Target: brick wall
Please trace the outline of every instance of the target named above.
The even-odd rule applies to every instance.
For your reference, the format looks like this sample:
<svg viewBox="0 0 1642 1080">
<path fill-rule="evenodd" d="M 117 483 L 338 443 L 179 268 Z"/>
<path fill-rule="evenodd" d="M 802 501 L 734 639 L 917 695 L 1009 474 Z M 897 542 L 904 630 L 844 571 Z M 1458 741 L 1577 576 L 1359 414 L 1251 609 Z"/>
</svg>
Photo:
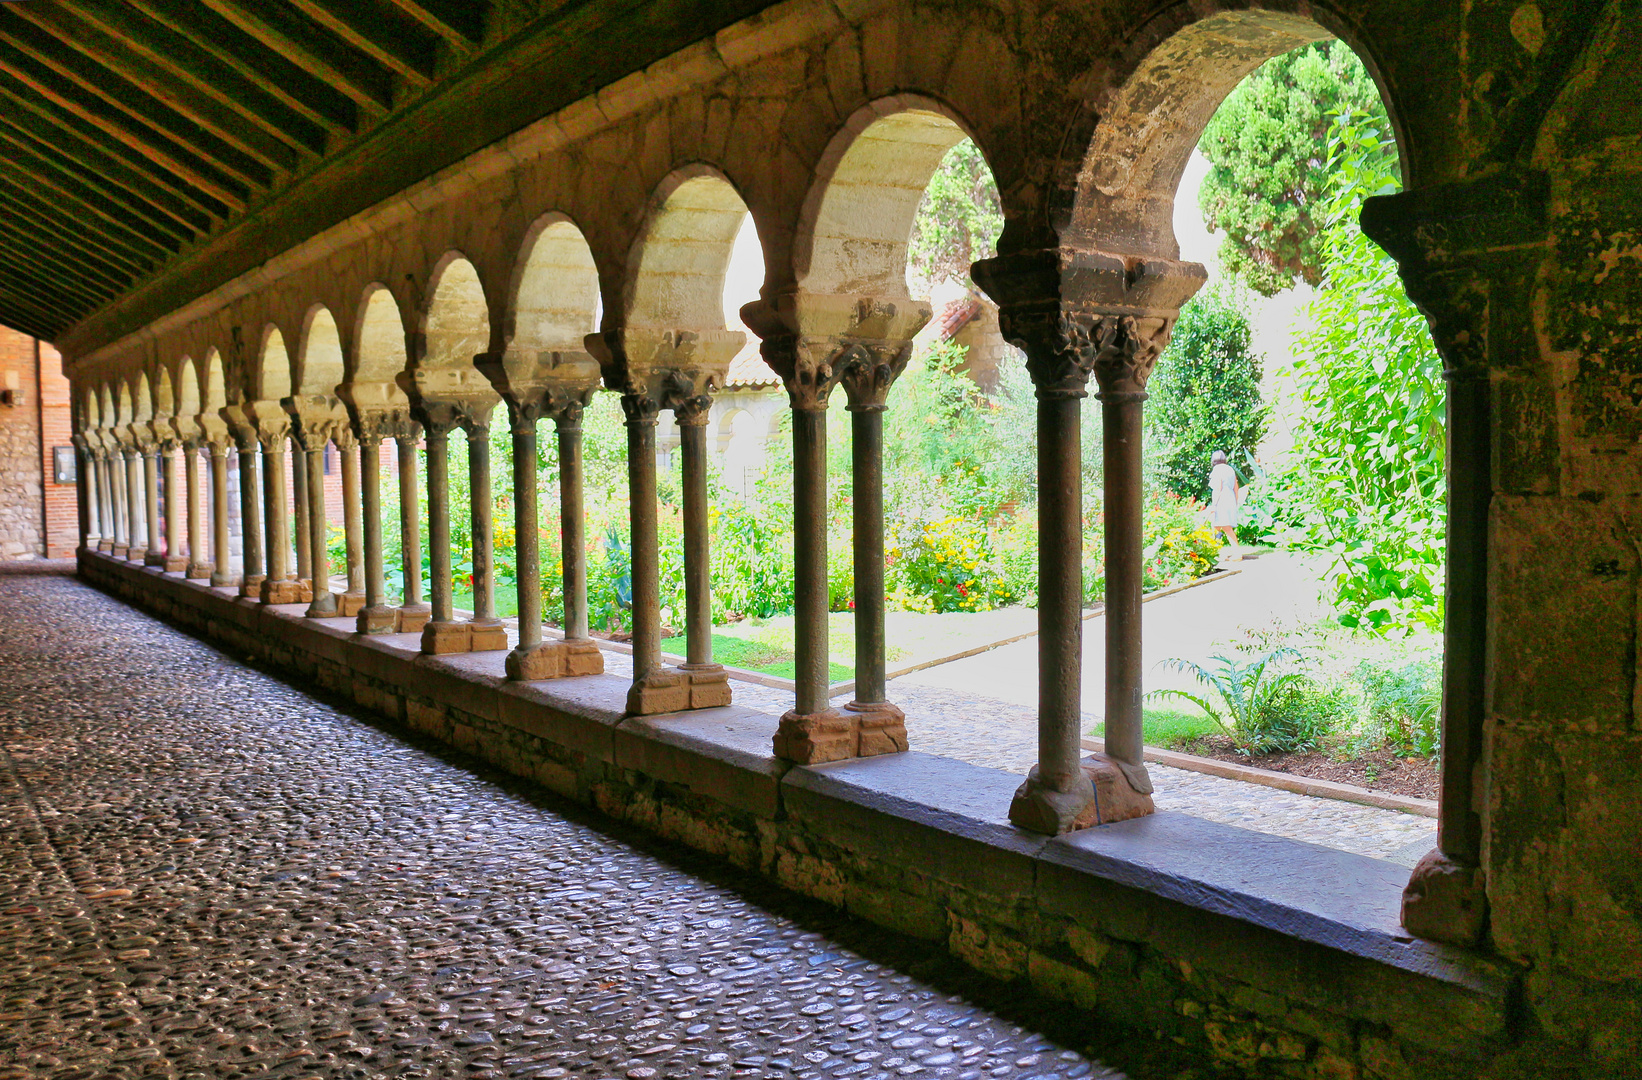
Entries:
<svg viewBox="0 0 1642 1080">
<path fill-rule="evenodd" d="M 77 506 L 74 486 L 53 483 L 52 447 L 70 445 L 70 386 L 62 371 L 60 355 L 50 345 L 8 328 L 0 327 L 0 389 L 13 392 L 15 404 L 0 404 L 0 560 L 71 556 L 77 540 Z"/>
</svg>

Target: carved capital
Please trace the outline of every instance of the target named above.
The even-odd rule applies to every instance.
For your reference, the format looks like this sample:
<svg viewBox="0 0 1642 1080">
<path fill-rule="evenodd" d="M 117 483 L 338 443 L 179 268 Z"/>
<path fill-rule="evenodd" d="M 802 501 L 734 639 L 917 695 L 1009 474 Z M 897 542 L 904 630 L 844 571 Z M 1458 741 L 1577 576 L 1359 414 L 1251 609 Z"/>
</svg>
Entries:
<svg viewBox="0 0 1642 1080">
<path fill-rule="evenodd" d="M 1096 318 L 1089 332 L 1089 339 L 1095 347 L 1094 370 L 1101 400 L 1117 400 L 1124 397 L 1144 398 L 1149 377 L 1160 355 L 1168 343 L 1172 332 L 1174 318 L 1140 318 L 1130 315 L 1107 315 Z"/>
<path fill-rule="evenodd" d="M 891 343 L 856 344 L 847 347 L 834 365 L 840 369 L 840 380 L 848 399 L 850 411 L 880 411 L 885 410 L 890 389 L 906 368 L 911 356 L 911 342 Z"/>
<path fill-rule="evenodd" d="M 815 349 L 798 335 L 778 335 L 761 341 L 760 351 L 763 358 L 782 380 L 793 409 L 803 411 L 824 411 L 833 390 L 843 378 L 844 370 L 836 363 L 842 350 L 834 348 Z"/>
<path fill-rule="evenodd" d="M 662 405 L 658 397 L 649 393 L 622 393 L 620 400 L 626 420 L 626 425 L 630 427 L 653 426 L 657 424 Z"/>
</svg>

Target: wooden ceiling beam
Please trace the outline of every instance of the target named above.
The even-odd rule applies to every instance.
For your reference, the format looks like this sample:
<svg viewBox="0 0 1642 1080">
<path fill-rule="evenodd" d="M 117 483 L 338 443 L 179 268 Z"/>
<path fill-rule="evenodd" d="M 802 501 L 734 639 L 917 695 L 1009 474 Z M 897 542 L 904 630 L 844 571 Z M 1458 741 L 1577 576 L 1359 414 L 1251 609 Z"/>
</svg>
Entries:
<svg viewBox="0 0 1642 1080">
<path fill-rule="evenodd" d="M 66 168 L 62 163 L 36 151 L 34 147 L 17 137 L 13 130 L 0 121 L 0 142 L 10 145 L 6 155 L 22 167 L 22 174 L 44 186 L 81 200 L 79 190 L 82 185 L 90 190 L 89 194 L 99 196 L 120 207 L 158 232 L 170 236 L 181 244 L 193 241 L 200 231 L 181 224 L 157 212 L 143 201 L 115 186 L 107 184 L 99 178 Z"/>
<path fill-rule="evenodd" d="M 171 253 L 139 238 L 132 238 L 102 226 L 92 226 L 70 215 L 54 204 L 42 201 L 38 197 L 0 176 L 0 204 L 10 212 L 42 222 L 47 228 L 64 232 L 72 232 L 110 256 L 133 267 L 147 269 Z"/>
<path fill-rule="evenodd" d="M 29 70 L 37 84 L 56 83 L 55 92 L 61 98 L 76 100 L 81 108 L 101 115 L 106 122 L 125 126 L 150 143 L 201 171 L 209 169 L 246 187 L 266 189 L 272 185 L 274 170 L 171 109 L 144 89 L 52 37 L 14 13 L 16 4 L 0 6 L 0 43 L 11 56 L 0 59 L 14 71 Z"/>
<path fill-rule="evenodd" d="M 46 141 L 28 127 L 25 118 L 12 113 L 0 114 L 0 139 L 53 164 L 62 172 L 92 186 L 102 186 L 145 204 L 188 230 L 191 237 L 209 231 L 217 219 L 192 207 L 158 184 L 115 159 L 90 146 L 72 146 L 67 151 L 62 147 L 74 137 L 65 132 L 58 132 L 52 141 Z"/>
<path fill-rule="evenodd" d="M 358 106 L 376 115 L 384 115 L 393 108 L 392 78 L 387 71 L 278 5 L 243 3 L 239 0 L 199 0 L 205 5 L 271 50 L 279 52 L 311 75 L 352 99 Z"/>
<path fill-rule="evenodd" d="M 49 178 L 19 174 L 0 175 L 0 182 L 13 190 L 33 194 L 39 201 L 71 211 L 78 207 L 76 214 L 83 229 L 93 219 L 99 219 L 118 234 L 130 238 L 135 245 L 150 247 L 157 258 L 174 253 L 192 238 L 160 232 L 144 222 L 129 220 L 133 215 L 112 207 L 100 205 L 102 201 Z"/>
<path fill-rule="evenodd" d="M 295 8 L 351 46 L 421 90 L 431 84 L 437 61 L 437 51 L 425 28 L 404 17 L 396 8 L 380 9 L 374 13 L 362 10 L 355 3 L 314 0 L 288 0 Z"/>
<path fill-rule="evenodd" d="M 0 263 L 0 309 L 6 312 L 6 324 L 13 329 L 44 341 L 50 341 L 76 320 L 69 316 L 42 309 L 32 300 L 14 293 L 4 283 L 9 280 L 4 265 Z"/>
<path fill-rule="evenodd" d="M 72 115 L 140 154 L 179 178 L 200 188 L 233 210 L 242 212 L 247 204 L 247 192 L 204 167 L 158 132 L 139 130 L 144 126 L 121 122 L 109 115 L 111 110 L 50 76 L 20 61 L 8 51 L 0 51 L 0 70 L 60 111 Z"/>
<path fill-rule="evenodd" d="M 27 88 L 0 75 L 0 105 L 9 106 L 0 119 L 26 130 L 37 139 L 50 142 L 83 167 L 96 170 L 111 160 L 120 163 L 131 172 L 146 179 L 153 188 L 215 221 L 227 220 L 231 208 L 191 186 L 144 155 L 123 144 L 106 140 L 99 129 L 75 115 L 50 108 L 40 102 Z"/>
<path fill-rule="evenodd" d="M 24 253 L 8 252 L 10 258 L 4 261 L 5 273 L 0 273 L 0 287 L 32 300 L 36 308 L 51 313 L 68 322 L 78 319 L 86 312 L 94 309 L 101 303 L 96 297 L 84 295 L 55 281 L 46 281 L 32 260 L 24 259 Z"/>
<path fill-rule="evenodd" d="M 124 4 L 114 5 L 77 0 L 58 0 L 58 7 L 74 12 L 80 19 L 99 27 L 105 34 L 123 41 L 133 52 L 236 113 L 294 149 L 307 154 L 320 154 L 326 147 L 327 124 L 280 99 L 278 95 L 168 27 Z"/>
<path fill-rule="evenodd" d="M 79 245 L 95 252 L 112 267 L 139 277 L 153 266 L 155 261 L 125 248 L 116 246 L 98 232 L 83 228 L 73 233 Z M 34 204 L 29 204 L 0 188 L 0 208 L 20 224 L 28 223 L 32 231 L 60 235 L 68 235 L 60 218 Z"/>
<path fill-rule="evenodd" d="M 394 6 L 442 38 L 454 49 L 462 53 L 471 52 L 483 41 L 484 19 L 489 3 L 475 3 L 470 0 L 387 0 Z"/>
<path fill-rule="evenodd" d="M 359 127 L 358 107 L 351 99 L 276 52 L 271 52 L 240 28 L 192 0 L 130 0 L 150 20 L 250 83 L 264 89 L 268 94 L 336 137 L 349 136 Z"/>
<path fill-rule="evenodd" d="M 215 95 L 201 92 L 190 79 L 179 79 L 173 65 L 157 63 L 123 38 L 112 36 L 100 26 L 59 5 L 13 5 L 9 8 L 84 58 L 85 62 L 118 76 L 159 104 L 160 109 L 129 106 L 152 122 L 162 121 L 166 110 L 271 170 L 288 173 L 300 162 L 299 148 L 276 130 L 270 131 L 250 113 L 227 105 Z M 173 136 L 184 134 L 171 128 Z M 131 96 L 111 93 L 104 96 Z"/>
<path fill-rule="evenodd" d="M 43 265 L 53 265 L 63 279 L 81 285 L 88 294 L 96 294 L 108 299 L 120 294 L 130 285 L 130 279 L 116 280 L 95 269 L 95 265 L 82 254 L 45 241 L 35 235 L 13 229 L 5 222 L 0 222 L 0 244 L 9 243 L 13 250 L 30 253 Z"/>
<path fill-rule="evenodd" d="M 106 260 L 71 237 L 63 234 L 42 232 L 25 228 L 22 219 L 11 217 L 0 220 L 0 237 L 9 237 L 18 244 L 20 250 L 37 249 L 53 253 L 71 262 L 89 279 L 100 282 L 118 292 L 128 287 L 136 275 L 131 273 L 116 273 L 106 268 Z"/>
</svg>

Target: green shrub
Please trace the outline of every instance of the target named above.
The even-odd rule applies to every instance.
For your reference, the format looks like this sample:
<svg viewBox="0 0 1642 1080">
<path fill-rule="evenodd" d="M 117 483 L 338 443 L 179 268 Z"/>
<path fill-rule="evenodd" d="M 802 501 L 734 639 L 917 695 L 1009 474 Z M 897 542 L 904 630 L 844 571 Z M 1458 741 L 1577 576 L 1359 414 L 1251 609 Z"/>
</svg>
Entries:
<svg viewBox="0 0 1642 1080">
<path fill-rule="evenodd" d="M 1381 734 L 1385 742 L 1404 755 L 1435 756 L 1440 752 L 1440 722 L 1442 698 L 1442 680 L 1440 660 L 1431 658 L 1415 660 L 1397 667 L 1364 661 L 1355 669 L 1354 678 L 1363 690 L 1366 718 L 1371 728 Z"/>
<path fill-rule="evenodd" d="M 1173 688 L 1154 691 L 1147 698 L 1184 700 L 1197 706 L 1231 738 L 1239 752 L 1246 755 L 1301 751 L 1313 748 L 1346 718 L 1352 703 L 1344 690 L 1323 688 L 1311 676 L 1281 666 L 1302 656 L 1296 648 L 1280 647 L 1260 654 L 1215 655 L 1208 667 L 1178 657 L 1164 662 L 1165 666 L 1194 677 L 1210 694 L 1197 695 Z"/>
<path fill-rule="evenodd" d="M 997 563 L 1002 585 L 1009 602 L 1036 607 L 1038 592 L 1039 533 L 1035 514 L 1028 512 L 1016 512 L 1008 517 L 997 533 L 996 548 Z"/>
<path fill-rule="evenodd" d="M 901 522 L 889 554 L 889 569 L 895 585 L 913 594 L 929 597 L 936 612 L 985 611 L 1008 599 L 1002 581 L 993 566 L 984 525 L 957 517 L 946 517 L 932 522 Z"/>
<path fill-rule="evenodd" d="M 728 499 L 710 510 L 713 527 L 711 542 L 712 580 L 716 610 L 725 618 L 736 617 L 766 618 L 793 610 L 793 579 L 790 518 L 778 521 L 770 512 Z"/>
</svg>

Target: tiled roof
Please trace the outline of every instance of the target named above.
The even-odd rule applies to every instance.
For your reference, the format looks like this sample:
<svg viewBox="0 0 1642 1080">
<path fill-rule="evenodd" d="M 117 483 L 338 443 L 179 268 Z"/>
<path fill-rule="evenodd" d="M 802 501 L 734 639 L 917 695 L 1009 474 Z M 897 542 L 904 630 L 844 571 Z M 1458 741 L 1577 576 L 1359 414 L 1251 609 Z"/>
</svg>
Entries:
<svg viewBox="0 0 1642 1080">
<path fill-rule="evenodd" d="M 752 388 L 780 385 L 781 380 L 764 361 L 759 352 L 758 339 L 749 333 L 749 341 L 730 361 L 725 388 Z"/>
</svg>

